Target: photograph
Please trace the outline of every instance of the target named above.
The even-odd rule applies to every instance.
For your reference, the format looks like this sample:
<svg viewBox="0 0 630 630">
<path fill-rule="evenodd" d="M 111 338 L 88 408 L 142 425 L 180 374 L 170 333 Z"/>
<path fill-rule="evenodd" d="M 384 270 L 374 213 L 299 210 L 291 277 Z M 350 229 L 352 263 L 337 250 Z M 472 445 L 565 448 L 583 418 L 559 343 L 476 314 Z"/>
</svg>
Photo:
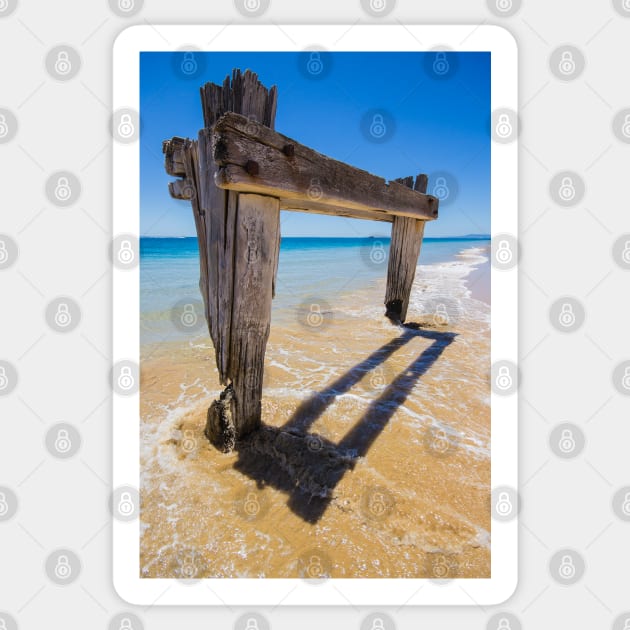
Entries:
<svg viewBox="0 0 630 630">
<path fill-rule="evenodd" d="M 491 578 L 491 129 L 491 53 L 438 49 L 422 52 L 332 52 L 316 48 L 293 52 L 206 52 L 190 46 L 174 52 L 140 52 L 140 415 L 139 419 L 140 577 L 197 580 L 207 578 L 424 578 L 439 581 Z"/>
</svg>

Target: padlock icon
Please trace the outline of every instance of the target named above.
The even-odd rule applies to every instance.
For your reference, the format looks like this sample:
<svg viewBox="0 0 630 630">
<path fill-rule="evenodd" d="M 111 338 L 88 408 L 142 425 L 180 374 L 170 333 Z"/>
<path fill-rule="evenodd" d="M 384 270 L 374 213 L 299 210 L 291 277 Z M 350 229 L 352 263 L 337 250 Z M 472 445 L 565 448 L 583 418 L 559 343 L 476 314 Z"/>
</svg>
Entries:
<svg viewBox="0 0 630 630">
<path fill-rule="evenodd" d="M 433 558 L 432 568 L 433 576 L 439 579 L 443 579 L 448 576 L 449 568 L 444 555 L 443 554 L 439 554 Z"/>
<path fill-rule="evenodd" d="M 511 630 L 511 625 L 508 619 L 506 618 L 500 618 L 497 625 L 497 630 Z"/>
<path fill-rule="evenodd" d="M 120 116 L 119 124 L 117 128 L 119 136 L 125 139 L 131 138 L 135 132 L 135 127 L 132 121 L 130 114 L 125 113 Z"/>
<path fill-rule="evenodd" d="M 61 328 L 65 328 L 72 323 L 72 317 L 70 313 L 68 303 L 63 303 L 58 304 L 56 312 L 54 316 L 54 322 L 57 327 Z"/>
<path fill-rule="evenodd" d="M 438 453 L 445 453 L 449 450 L 450 442 L 447 435 L 445 430 L 441 429 L 434 432 L 431 444 L 432 450 Z"/>
<path fill-rule="evenodd" d="M 118 6 L 121 11 L 126 12 L 133 10 L 134 6 L 134 0 L 118 0 Z"/>
<path fill-rule="evenodd" d="M 450 320 L 444 304 L 441 303 L 437 305 L 436 310 L 433 316 L 433 323 L 437 326 L 441 326 L 448 325 Z"/>
<path fill-rule="evenodd" d="M 243 507 L 245 514 L 251 517 L 254 517 L 260 513 L 261 507 L 258 498 L 255 493 L 249 492 L 246 497 L 244 502 Z"/>
<path fill-rule="evenodd" d="M 1 391 L 7 388 L 9 384 L 9 380 L 6 374 L 6 370 L 4 366 L 0 366 L 0 391 Z"/>
<path fill-rule="evenodd" d="M 505 265 L 511 263 L 513 259 L 513 253 L 507 240 L 499 240 L 498 247 L 495 255 L 497 262 Z"/>
<path fill-rule="evenodd" d="M 449 187 L 447 186 L 446 177 L 437 177 L 436 180 L 435 185 L 433 189 L 433 195 L 441 201 L 445 201 L 448 197 L 450 193 Z"/>
<path fill-rule="evenodd" d="M 184 438 L 182 442 L 182 447 L 184 451 L 189 453 L 195 450 L 196 445 L 196 441 L 193 430 L 189 429 L 184 431 Z"/>
<path fill-rule="evenodd" d="M 622 385 L 624 389 L 629 390 L 630 390 L 630 366 L 624 368 L 624 374 L 622 380 Z"/>
<path fill-rule="evenodd" d="M 246 624 L 246 626 L 245 630 L 259 630 L 258 621 L 254 618 L 248 618 Z"/>
<path fill-rule="evenodd" d="M 198 317 L 194 309 L 194 304 L 184 304 L 183 311 L 180 317 L 181 322 L 184 327 L 190 328 L 196 326 L 198 321 Z"/>
<path fill-rule="evenodd" d="M 572 579 L 576 573 L 576 569 L 572 559 L 570 555 L 563 555 L 561 561 L 561 563 L 558 570 L 560 577 L 566 580 Z"/>
<path fill-rule="evenodd" d="M 379 366 L 372 371 L 370 377 L 370 384 L 373 389 L 382 389 L 386 385 L 386 381 L 384 371 L 382 367 L 383 366 Z"/>
<path fill-rule="evenodd" d="M 572 51 L 563 51 L 561 57 L 559 64 L 559 70 L 563 75 L 568 76 L 574 73 L 576 69 L 576 66 Z"/>
<path fill-rule="evenodd" d="M 450 65 L 444 52 L 437 52 L 434 59 L 433 66 L 433 70 L 435 74 L 442 76 L 446 74 L 450 70 Z"/>
<path fill-rule="evenodd" d="M 310 53 L 309 60 L 307 64 L 307 69 L 310 74 L 316 76 L 322 73 L 324 69 L 324 65 L 320 53 L 315 51 Z"/>
<path fill-rule="evenodd" d="M 61 202 L 65 202 L 69 200 L 72 195 L 72 191 L 67 177 L 63 176 L 58 178 L 54 191 L 54 195 L 57 200 Z"/>
<path fill-rule="evenodd" d="M 134 262 L 135 258 L 135 253 L 132 248 L 130 240 L 122 240 L 117 255 L 117 259 L 121 264 L 128 265 Z"/>
<path fill-rule="evenodd" d="M 630 264 L 630 241 L 626 241 L 624 247 L 624 249 L 622 253 L 622 259 L 626 264 Z"/>
<path fill-rule="evenodd" d="M 630 138 L 630 114 L 626 114 L 624 118 L 624 120 L 621 131 L 622 131 L 622 135 L 627 138 Z M 1 119 L 0 118 L 0 123 L 1 123 Z M 1 124 L 0 125 L 0 130 L 1 128 Z"/>
<path fill-rule="evenodd" d="M 119 630 L 134 630 L 130 619 L 126 617 L 121 620 L 121 622 L 119 628 Z"/>
<path fill-rule="evenodd" d="M 245 4 L 244 5 L 246 10 L 250 12 L 254 12 L 259 10 L 261 6 L 261 1 L 259 0 L 245 0 Z"/>
<path fill-rule="evenodd" d="M 376 264 L 382 264 L 386 258 L 386 254 L 383 243 L 379 240 L 375 240 L 372 245 L 369 257 L 372 262 Z"/>
<path fill-rule="evenodd" d="M 623 503 L 622 504 L 621 509 L 622 511 L 625 515 L 630 517 L 630 492 L 629 492 L 625 494 Z"/>
<path fill-rule="evenodd" d="M 67 556 L 62 554 L 58 558 L 54 568 L 54 573 L 57 578 L 63 580 L 70 578 L 72 573 L 72 569 L 69 563 L 69 560 Z"/>
<path fill-rule="evenodd" d="M 63 429 L 59 429 L 54 443 L 54 447 L 57 452 L 61 454 L 64 454 L 70 451 L 72 443 L 67 430 Z"/>
<path fill-rule="evenodd" d="M 570 454 L 576 448 L 576 444 L 574 436 L 572 430 L 568 429 L 562 430 L 560 439 L 558 445 L 560 451 L 566 454 Z"/>
<path fill-rule="evenodd" d="M 4 492 L 0 492 L 0 516 L 4 516 L 8 513 L 9 507 L 7 502 L 5 493 Z M 1 630 L 1 626 L 0 629 Z"/>
<path fill-rule="evenodd" d="M 370 512 L 376 516 L 381 516 L 387 511 L 387 507 L 384 496 L 381 492 L 377 492 L 372 495 L 369 505 Z"/>
<path fill-rule="evenodd" d="M 570 303 L 564 303 L 561 307 L 561 311 L 558 318 L 560 325 L 566 328 L 573 326 L 576 322 L 576 316 L 573 307 Z"/>
<path fill-rule="evenodd" d="M 373 620 L 371 630 L 385 630 L 384 626 L 384 622 L 382 618 L 378 617 L 377 617 Z"/>
<path fill-rule="evenodd" d="M 513 4 L 512 0 L 496 0 L 496 6 L 499 11 L 503 12 L 507 12 L 511 10 L 513 6 Z"/>
<path fill-rule="evenodd" d="M 130 493 L 125 491 L 121 493 L 121 494 L 118 506 L 118 512 L 123 516 L 129 516 L 133 513 L 135 508 Z"/>
<path fill-rule="evenodd" d="M 9 256 L 8 252 L 6 248 L 6 244 L 4 240 L 0 239 L 0 264 L 4 264 L 8 259 Z"/>
<path fill-rule="evenodd" d="M 306 571 L 309 578 L 314 579 L 321 578 L 324 572 L 323 567 L 321 563 L 321 560 L 318 556 L 314 555 L 310 557 L 308 566 Z"/>
<path fill-rule="evenodd" d="M 56 60 L 54 65 L 54 69 L 57 74 L 64 76 L 70 73 L 72 69 L 72 65 L 67 51 L 61 51 L 58 52 Z"/>
<path fill-rule="evenodd" d="M 574 183 L 572 177 L 562 177 L 561 184 L 559 190 L 559 195 L 561 199 L 566 202 L 572 201 L 576 195 L 576 191 Z"/>
<path fill-rule="evenodd" d="M 497 376 L 495 381 L 496 387 L 502 391 L 506 391 L 510 389 L 513 384 L 513 380 L 508 367 L 506 366 L 500 366 L 498 372 Z"/>
<path fill-rule="evenodd" d="M 628 619 L 627 617 L 624 623 L 624 627 L 623 630 L 630 630 L 630 617 Z M 630 0 L 628 0 L 628 4 L 629 4 L 627 11 L 628 9 L 630 12 Z"/>
<path fill-rule="evenodd" d="M 307 193 L 308 197 L 312 200 L 316 201 L 322 198 L 323 194 L 323 190 L 321 186 L 320 180 L 317 178 L 312 178 Z"/>
<path fill-rule="evenodd" d="M 193 553 L 184 558 L 184 560 L 181 566 L 181 573 L 185 579 L 192 579 L 196 576 L 197 572 L 197 568 L 194 562 Z"/>
<path fill-rule="evenodd" d="M 500 492 L 496 506 L 497 513 L 501 516 L 508 516 L 512 511 L 513 507 L 508 492 Z"/>
<path fill-rule="evenodd" d="M 198 69 L 198 65 L 193 52 L 185 52 L 183 60 L 181 64 L 181 69 L 184 74 L 189 75 L 196 73 Z"/>
<path fill-rule="evenodd" d="M 317 328 L 323 324 L 324 318 L 323 314 L 322 314 L 320 305 L 315 303 L 310 305 L 310 311 L 307 317 L 307 322 L 309 326 Z"/>
<path fill-rule="evenodd" d="M 503 139 L 510 137 L 513 131 L 513 128 L 509 118 L 508 114 L 500 114 L 495 129 L 497 136 Z"/>
<path fill-rule="evenodd" d="M 375 12 L 379 13 L 383 11 L 386 7 L 387 5 L 386 0 L 370 0 L 370 9 Z"/>
<path fill-rule="evenodd" d="M 370 133 L 373 137 L 378 139 L 382 138 L 386 135 L 387 131 L 387 127 L 385 123 L 384 118 L 382 114 L 374 114 L 370 127 Z"/>
<path fill-rule="evenodd" d="M 130 366 L 122 366 L 117 381 L 119 388 L 125 391 L 131 390 L 135 384 L 135 380 L 132 374 Z"/>
<path fill-rule="evenodd" d="M 9 128 L 6 122 L 6 118 L 5 115 L 0 115 L 0 138 L 3 138 L 8 135 L 9 131 Z"/>
</svg>

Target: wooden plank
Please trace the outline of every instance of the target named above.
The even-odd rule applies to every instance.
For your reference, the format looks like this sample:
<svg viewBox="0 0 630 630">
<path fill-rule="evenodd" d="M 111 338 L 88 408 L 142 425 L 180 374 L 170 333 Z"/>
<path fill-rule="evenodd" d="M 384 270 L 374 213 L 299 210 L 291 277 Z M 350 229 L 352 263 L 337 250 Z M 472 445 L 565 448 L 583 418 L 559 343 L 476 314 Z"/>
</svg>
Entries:
<svg viewBox="0 0 630 630">
<path fill-rule="evenodd" d="M 172 176 L 185 176 L 186 172 L 184 154 L 184 148 L 189 140 L 179 137 L 173 137 L 172 139 L 164 141 L 162 147 L 163 152 L 165 155 L 165 169 L 167 173 Z"/>
<path fill-rule="evenodd" d="M 355 211 L 432 220 L 438 217 L 438 199 L 397 182 L 388 183 L 382 178 L 323 155 L 297 142 L 262 125 L 253 124 L 247 117 L 227 112 L 215 124 L 213 137 L 214 159 L 220 167 L 216 177 L 216 185 L 222 188 L 242 192 L 250 192 L 303 202 L 302 209 L 308 211 L 308 203 L 316 202 L 320 208 L 327 205 L 350 212 Z"/>
<path fill-rule="evenodd" d="M 386 314 L 394 323 L 401 323 L 405 321 L 407 313 L 411 291 L 414 279 L 425 227 L 425 221 L 415 219 L 407 217 L 395 216 L 392 226 L 392 233 L 388 264 L 387 283 L 385 299 Z M 405 178 L 397 181 L 403 184 L 421 192 L 426 192 L 428 181 L 426 175 L 419 175 L 414 182 L 412 178 Z"/>
<path fill-rule="evenodd" d="M 235 395 L 234 415 L 237 420 L 237 437 L 245 435 L 260 426 L 262 388 L 265 351 L 270 329 L 271 307 L 278 256 L 280 237 L 279 201 L 275 198 L 250 194 L 239 194 L 238 199 L 238 219 L 235 234 L 233 270 L 234 276 L 230 346 L 230 372 Z"/>
</svg>

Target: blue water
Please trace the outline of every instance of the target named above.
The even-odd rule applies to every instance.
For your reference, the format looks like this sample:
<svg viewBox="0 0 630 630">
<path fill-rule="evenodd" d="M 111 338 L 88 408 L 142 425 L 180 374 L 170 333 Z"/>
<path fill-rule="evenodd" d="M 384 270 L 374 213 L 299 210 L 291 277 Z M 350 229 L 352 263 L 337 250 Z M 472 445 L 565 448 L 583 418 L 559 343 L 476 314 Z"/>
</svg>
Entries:
<svg viewBox="0 0 630 630">
<path fill-rule="evenodd" d="M 333 305 L 344 292 L 363 287 L 386 277 L 390 238 L 284 237 L 281 242 L 274 311 L 292 308 L 307 296 L 317 296 Z M 202 325 L 188 331 L 172 325 L 173 311 L 186 302 L 192 303 L 202 320 L 201 300 L 198 286 L 199 278 L 197 237 L 177 238 L 147 238 L 140 238 L 142 338 L 143 343 L 191 332 L 206 333 Z M 424 238 L 419 264 L 432 265 L 452 260 L 463 249 L 488 246 L 487 239 L 459 237 L 455 238 Z"/>
</svg>

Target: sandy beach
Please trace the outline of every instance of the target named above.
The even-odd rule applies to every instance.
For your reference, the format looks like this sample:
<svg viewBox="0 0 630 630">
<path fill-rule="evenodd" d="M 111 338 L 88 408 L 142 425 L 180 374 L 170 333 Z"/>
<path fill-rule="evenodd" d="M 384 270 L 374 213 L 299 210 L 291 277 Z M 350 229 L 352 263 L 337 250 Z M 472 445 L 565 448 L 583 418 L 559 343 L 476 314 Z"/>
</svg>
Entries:
<svg viewBox="0 0 630 630">
<path fill-rule="evenodd" d="M 309 330 L 291 309 L 275 309 L 266 357 L 262 416 L 266 428 L 258 438 L 232 454 L 220 454 L 203 437 L 207 408 L 220 391 L 211 343 L 202 329 L 194 339 L 144 344 L 141 351 L 141 544 L 140 573 L 142 577 L 305 577 L 315 557 L 322 574 L 338 577 L 390 577 L 477 578 L 490 576 L 490 395 L 488 377 L 490 363 L 489 274 L 486 251 L 476 248 L 464 250 L 450 262 L 418 267 L 406 327 L 393 326 L 383 315 L 384 279 L 349 291 L 326 312 L 325 325 Z M 304 452 L 292 459 L 293 435 L 308 435 Z M 281 449 L 270 452 L 265 436 L 276 439 L 282 427 Z"/>
</svg>

